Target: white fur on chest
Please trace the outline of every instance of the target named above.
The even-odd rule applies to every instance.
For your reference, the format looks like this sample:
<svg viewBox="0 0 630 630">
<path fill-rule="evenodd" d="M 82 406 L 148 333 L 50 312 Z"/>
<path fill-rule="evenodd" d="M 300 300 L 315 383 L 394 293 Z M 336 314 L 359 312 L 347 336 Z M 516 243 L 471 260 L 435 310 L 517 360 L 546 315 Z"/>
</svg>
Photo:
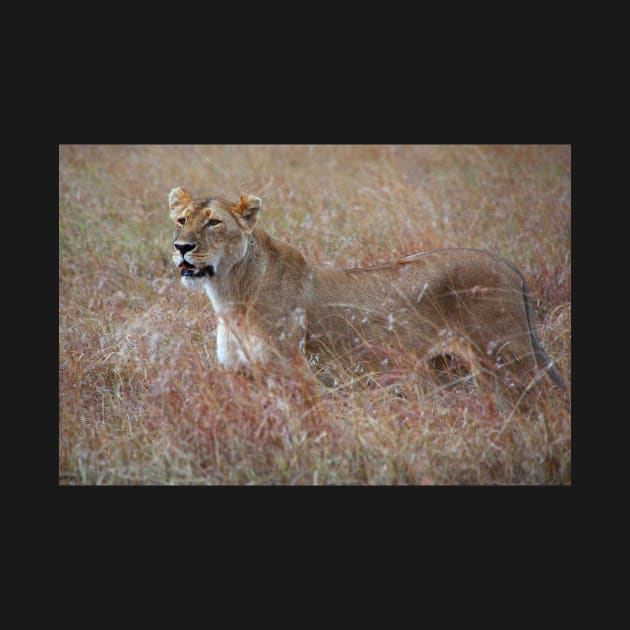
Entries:
<svg viewBox="0 0 630 630">
<path fill-rule="evenodd" d="M 221 299 L 218 291 L 215 286 L 214 282 L 206 279 L 204 283 L 204 289 L 212 304 L 214 310 L 217 315 L 223 311 L 225 307 Z"/>
</svg>

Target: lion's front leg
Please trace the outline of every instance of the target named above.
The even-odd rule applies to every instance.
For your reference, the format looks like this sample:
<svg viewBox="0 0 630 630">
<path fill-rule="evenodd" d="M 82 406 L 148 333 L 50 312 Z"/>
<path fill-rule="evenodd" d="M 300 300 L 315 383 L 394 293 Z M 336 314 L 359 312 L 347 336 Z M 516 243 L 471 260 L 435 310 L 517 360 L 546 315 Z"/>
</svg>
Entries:
<svg viewBox="0 0 630 630">
<path fill-rule="evenodd" d="M 216 357 L 219 364 L 226 369 L 237 369 L 240 361 L 239 350 L 238 344 L 230 331 L 229 325 L 220 317 L 217 328 L 216 345 Z"/>
<path fill-rule="evenodd" d="M 218 363 L 225 369 L 250 371 L 259 368 L 267 370 L 306 364 L 305 352 L 307 332 L 305 309 L 296 308 L 288 315 L 279 317 L 272 321 L 258 317 L 254 310 L 246 314 L 226 313 L 218 317 L 216 344 L 216 355 Z"/>
<path fill-rule="evenodd" d="M 256 363 L 264 364 L 268 354 L 265 349 L 265 344 L 262 338 L 246 328 L 239 319 L 234 319 L 219 317 L 217 330 L 216 355 L 218 363 L 223 367 L 230 370 L 249 369 Z"/>
</svg>

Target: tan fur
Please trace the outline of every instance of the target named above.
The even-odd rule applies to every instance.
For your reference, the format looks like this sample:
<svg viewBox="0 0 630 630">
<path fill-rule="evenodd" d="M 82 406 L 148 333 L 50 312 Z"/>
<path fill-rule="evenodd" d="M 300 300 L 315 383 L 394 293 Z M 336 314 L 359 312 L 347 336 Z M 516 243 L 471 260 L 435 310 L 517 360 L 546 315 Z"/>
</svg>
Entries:
<svg viewBox="0 0 630 630">
<path fill-rule="evenodd" d="M 483 363 L 508 372 L 516 378 L 531 378 L 544 367 L 556 384 L 563 386 L 562 379 L 545 354 L 534 332 L 527 286 L 520 272 L 509 262 L 486 251 L 470 249 L 443 249 L 416 253 L 384 265 L 355 269 L 331 269 L 308 264 L 297 249 L 273 238 L 255 226 L 261 203 L 254 195 L 243 194 L 237 204 L 221 198 L 194 199 L 182 188 L 175 188 L 169 194 L 171 217 L 176 225 L 172 262 L 179 267 L 184 260 L 188 275 L 206 270 L 205 275 L 181 277 L 185 286 L 206 290 L 218 317 L 217 358 L 227 368 L 250 367 L 254 364 L 268 365 L 302 353 L 318 368 L 336 360 L 352 369 L 383 368 L 393 350 L 412 352 L 426 362 L 451 352 L 453 347 L 472 349 Z"/>
</svg>

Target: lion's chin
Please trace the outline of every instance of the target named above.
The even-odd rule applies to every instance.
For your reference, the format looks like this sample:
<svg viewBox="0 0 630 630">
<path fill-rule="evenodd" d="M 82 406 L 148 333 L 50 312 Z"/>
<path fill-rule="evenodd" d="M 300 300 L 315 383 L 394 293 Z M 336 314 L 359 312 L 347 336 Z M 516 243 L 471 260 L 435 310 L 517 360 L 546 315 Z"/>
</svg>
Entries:
<svg viewBox="0 0 630 630">
<path fill-rule="evenodd" d="M 181 284 L 188 289 L 203 291 L 204 287 L 209 279 L 215 276 L 215 269 L 213 265 L 206 266 L 202 268 L 198 268 L 185 261 L 179 264 L 180 271 Z"/>
<path fill-rule="evenodd" d="M 208 285 L 208 276 L 204 275 L 198 276 L 182 275 L 180 279 L 183 286 L 190 290 L 203 292 L 207 283 Z"/>
</svg>

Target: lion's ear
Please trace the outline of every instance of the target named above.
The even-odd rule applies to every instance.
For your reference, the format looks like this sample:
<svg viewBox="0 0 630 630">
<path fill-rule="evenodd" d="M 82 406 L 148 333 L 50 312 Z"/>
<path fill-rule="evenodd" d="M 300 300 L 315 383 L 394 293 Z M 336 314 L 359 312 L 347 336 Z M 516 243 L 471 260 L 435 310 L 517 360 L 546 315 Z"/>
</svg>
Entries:
<svg viewBox="0 0 630 630">
<path fill-rule="evenodd" d="M 257 216 L 262 204 L 261 199 L 255 196 L 246 193 L 242 193 L 239 201 L 236 205 L 233 210 L 236 219 L 246 231 L 251 232 L 256 224 Z"/>
<path fill-rule="evenodd" d="M 169 204 L 172 218 L 174 219 L 179 212 L 182 206 L 186 205 L 192 201 L 192 196 L 181 186 L 172 189 L 169 194 Z"/>
</svg>

